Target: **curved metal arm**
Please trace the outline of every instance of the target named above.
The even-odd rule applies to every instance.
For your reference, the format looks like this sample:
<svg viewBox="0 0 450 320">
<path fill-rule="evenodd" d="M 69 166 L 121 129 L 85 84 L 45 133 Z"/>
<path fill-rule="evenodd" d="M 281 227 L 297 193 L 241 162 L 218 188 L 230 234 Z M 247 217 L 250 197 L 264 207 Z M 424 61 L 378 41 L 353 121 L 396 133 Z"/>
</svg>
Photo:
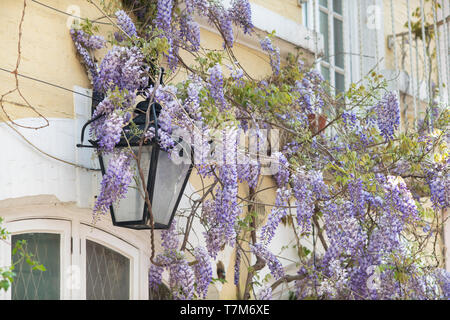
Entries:
<svg viewBox="0 0 450 320">
<path fill-rule="evenodd" d="M 76 147 L 95 147 L 93 146 L 83 145 L 84 140 L 84 136 L 85 130 L 88 125 L 104 116 L 105 114 L 104 115 L 103 113 L 88 121 L 83 125 L 81 135 L 81 143 L 76 145 L 78 146 Z"/>
</svg>

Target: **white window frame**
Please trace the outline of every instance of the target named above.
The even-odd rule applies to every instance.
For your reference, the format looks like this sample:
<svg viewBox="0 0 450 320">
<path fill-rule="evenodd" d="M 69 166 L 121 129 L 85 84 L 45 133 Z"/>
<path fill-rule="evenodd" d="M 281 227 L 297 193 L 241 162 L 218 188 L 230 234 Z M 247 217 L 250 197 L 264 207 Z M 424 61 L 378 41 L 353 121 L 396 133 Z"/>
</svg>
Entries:
<svg viewBox="0 0 450 320">
<path fill-rule="evenodd" d="M 344 64 L 344 68 L 337 67 L 339 72 L 344 75 L 345 87 L 346 91 L 349 88 L 351 83 L 359 80 L 359 53 L 357 15 L 357 1 L 363 0 L 342 0 L 342 15 L 336 14 L 343 23 L 343 32 Z M 302 6 L 303 24 L 308 28 L 320 33 L 320 9 L 319 0 L 310 0 Z M 334 72 L 336 68 L 334 64 L 334 56 L 331 50 L 334 52 L 334 25 L 333 16 L 328 14 L 328 31 L 332 38 L 329 37 L 329 49 L 330 59 L 333 59 L 330 70 L 330 82 L 331 86 L 335 87 L 335 76 Z M 316 65 L 317 70 L 321 72 L 322 61 L 327 67 L 331 64 L 326 62 L 321 58 Z M 331 6 L 332 9 L 332 1 L 328 0 L 328 6 L 326 13 Z M 326 40 L 322 33 L 322 37 Z"/>
<path fill-rule="evenodd" d="M 148 298 L 148 286 L 146 291 L 141 292 L 140 284 L 142 272 L 146 270 L 147 264 L 143 265 L 141 257 L 142 253 L 138 249 L 119 237 L 96 227 L 90 226 L 77 220 L 68 220 L 53 218 L 26 218 L 5 223 L 6 228 L 10 234 L 6 241 L 0 241 L 0 266 L 4 267 L 11 265 L 11 236 L 16 234 L 37 233 L 52 233 L 61 235 L 60 256 L 60 291 L 60 300 L 86 300 L 86 240 L 90 240 L 113 250 L 129 259 L 130 263 L 130 289 L 129 296 L 130 300 L 143 299 Z M 11 300 L 11 288 L 6 292 L 0 290 L 0 300 Z"/>
<path fill-rule="evenodd" d="M 66 280 L 66 271 L 71 264 L 71 222 L 66 220 L 48 219 L 27 219 L 10 222 L 6 224 L 6 229 L 11 233 L 7 241 L 2 244 L 2 250 L 0 250 L 2 261 L 1 266 L 7 266 L 11 265 L 11 239 L 13 235 L 32 233 L 48 233 L 61 234 L 60 253 L 60 300 L 70 300 L 72 296 L 72 293 Z M 5 300 L 11 300 L 11 287 L 6 293 L 2 292 L 0 295 L 0 299 Z"/>
<path fill-rule="evenodd" d="M 86 280 L 87 282 L 86 267 L 87 263 L 86 258 L 86 240 L 89 240 L 113 250 L 129 259 L 130 263 L 130 286 L 129 299 L 132 300 L 138 299 L 139 295 L 139 250 L 131 245 L 115 236 L 108 233 L 97 228 L 94 228 L 85 224 L 80 224 L 80 229 L 81 267 L 81 299 L 86 300 Z"/>
<path fill-rule="evenodd" d="M 342 14 L 333 11 L 333 0 L 327 0 L 327 8 L 322 7 L 319 1 L 317 1 L 317 14 L 318 18 L 317 23 L 318 28 L 320 29 L 320 11 L 326 14 L 328 18 L 328 47 L 329 54 L 328 61 L 325 61 L 325 57 L 321 59 L 320 65 L 329 69 L 330 75 L 330 84 L 335 92 L 336 84 L 335 74 L 336 72 L 344 76 L 344 89 L 348 88 L 346 80 L 347 76 L 346 69 L 347 63 L 346 58 L 348 50 L 347 49 L 347 43 L 345 35 L 345 22 L 347 17 L 346 12 L 346 2 L 342 0 Z M 344 64 L 343 68 L 335 65 L 335 60 L 334 33 L 334 18 L 342 21 L 343 28 L 342 32 L 343 46 Z M 324 41 L 327 40 L 324 35 Z M 322 29 L 318 31 L 322 33 Z"/>
</svg>

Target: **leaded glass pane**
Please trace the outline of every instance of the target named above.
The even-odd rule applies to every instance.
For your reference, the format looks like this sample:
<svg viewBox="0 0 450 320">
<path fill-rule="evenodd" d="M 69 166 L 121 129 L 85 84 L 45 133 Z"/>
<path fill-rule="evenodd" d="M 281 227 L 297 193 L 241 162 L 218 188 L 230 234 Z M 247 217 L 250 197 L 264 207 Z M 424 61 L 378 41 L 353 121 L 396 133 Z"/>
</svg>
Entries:
<svg viewBox="0 0 450 320">
<path fill-rule="evenodd" d="M 130 263 L 129 259 L 113 250 L 90 240 L 86 240 L 86 298 L 89 300 L 125 300 L 129 299 L 130 283 Z"/>
<path fill-rule="evenodd" d="M 26 252 L 33 255 L 32 259 L 37 261 L 45 267 L 47 271 L 33 270 L 29 264 L 17 254 L 12 256 L 12 260 L 15 265 L 14 271 L 16 275 L 12 284 L 12 300 L 60 300 L 60 235 L 47 233 L 28 233 L 26 234 L 12 235 L 12 248 L 16 247 L 17 241 L 26 240 Z"/>
</svg>

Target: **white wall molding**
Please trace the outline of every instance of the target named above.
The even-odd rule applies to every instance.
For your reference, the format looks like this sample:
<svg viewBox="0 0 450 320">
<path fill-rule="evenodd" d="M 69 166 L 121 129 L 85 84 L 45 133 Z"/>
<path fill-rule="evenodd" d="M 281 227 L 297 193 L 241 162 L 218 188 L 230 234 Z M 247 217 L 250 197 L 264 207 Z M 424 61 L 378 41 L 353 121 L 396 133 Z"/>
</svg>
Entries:
<svg viewBox="0 0 450 320">
<path fill-rule="evenodd" d="M 317 37 L 318 44 L 317 47 L 318 55 L 323 52 L 324 45 L 323 44 L 323 36 L 308 28 L 303 25 L 280 15 L 266 8 L 256 4 L 251 3 L 253 23 L 257 29 L 270 33 L 274 30 L 276 31 L 276 36 L 290 43 L 308 50 L 313 53 L 316 51 L 316 47 L 315 42 Z"/>
<path fill-rule="evenodd" d="M 298 47 L 305 49 L 314 54 L 315 52 L 319 55 L 323 54 L 324 47 L 323 36 L 301 24 L 280 15 L 262 6 L 250 2 L 252 11 L 252 19 L 256 30 L 256 34 L 249 35 L 244 33 L 239 29 L 234 26 L 233 29 L 235 36 L 236 43 L 241 44 L 249 48 L 262 52 L 259 42 L 259 37 L 255 35 L 263 36 L 275 30 L 277 39 L 276 44 L 280 49 L 281 56 L 286 56 L 288 52 L 292 52 L 293 48 Z M 196 15 L 195 19 L 199 24 L 202 29 L 218 34 L 220 33 L 209 23 L 208 19 L 202 16 Z M 229 1 L 224 1 L 225 7 L 229 6 Z M 317 40 L 317 51 L 316 48 L 316 38 Z"/>
</svg>

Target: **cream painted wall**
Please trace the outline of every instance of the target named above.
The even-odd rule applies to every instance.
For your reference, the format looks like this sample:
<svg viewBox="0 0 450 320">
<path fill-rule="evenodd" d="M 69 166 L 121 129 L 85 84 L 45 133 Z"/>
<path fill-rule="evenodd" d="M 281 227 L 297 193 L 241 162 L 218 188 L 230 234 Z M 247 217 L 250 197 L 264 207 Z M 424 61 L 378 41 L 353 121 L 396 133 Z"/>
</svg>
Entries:
<svg viewBox="0 0 450 320">
<path fill-rule="evenodd" d="M 22 58 L 19 73 L 53 83 L 70 89 L 75 85 L 89 88 L 89 82 L 85 71 L 78 58 L 67 26 L 68 16 L 54 11 L 28 0 L 23 24 L 22 49 Z M 20 87 L 24 96 L 36 110 L 43 113 L 46 117 L 65 118 L 74 118 L 74 112 L 72 97 L 72 93 L 30 80 L 19 78 Z M 0 67 L 10 70 L 14 69 L 17 57 L 17 46 L 19 22 L 22 14 L 23 2 L 15 0 L 2 0 L 0 4 L 0 37 L 2 41 L 2 49 L 0 53 Z M 42 2 L 52 6 L 64 12 L 71 6 L 79 7 L 81 16 L 93 19 L 100 17 L 101 13 L 92 5 L 83 0 L 48 0 Z M 5 98 L 9 102 L 5 103 L 6 111 L 14 118 L 36 117 L 35 113 L 30 110 L 16 93 Z M 0 94 L 15 88 L 13 75 L 0 71 Z M 108 28 L 100 25 L 100 30 L 103 34 Z"/>
<path fill-rule="evenodd" d="M 300 24 L 302 23 L 302 11 L 300 6 L 297 0 L 250 0 L 251 3 L 257 4 L 262 6 L 287 18 L 296 22 Z"/>
</svg>

